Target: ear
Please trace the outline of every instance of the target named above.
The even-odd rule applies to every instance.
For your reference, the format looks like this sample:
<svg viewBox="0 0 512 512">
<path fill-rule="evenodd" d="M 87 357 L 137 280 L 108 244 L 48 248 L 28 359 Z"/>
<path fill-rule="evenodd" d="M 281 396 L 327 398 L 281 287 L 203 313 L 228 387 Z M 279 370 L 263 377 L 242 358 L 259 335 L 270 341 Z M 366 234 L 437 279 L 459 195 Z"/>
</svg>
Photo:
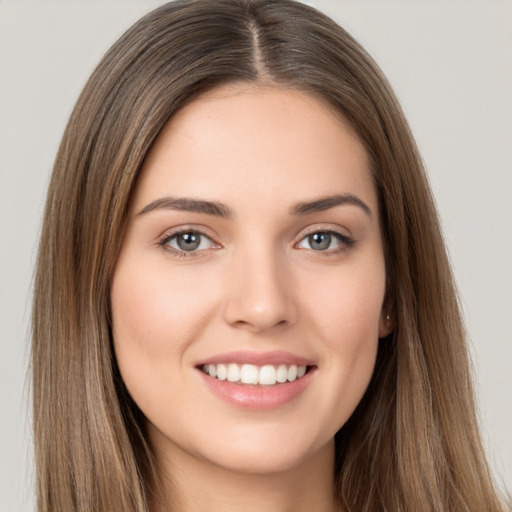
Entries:
<svg viewBox="0 0 512 512">
<path fill-rule="evenodd" d="M 394 319 L 392 314 L 387 308 L 383 307 L 380 314 L 379 323 L 379 330 L 378 334 L 380 339 L 387 337 L 394 329 Z"/>
</svg>

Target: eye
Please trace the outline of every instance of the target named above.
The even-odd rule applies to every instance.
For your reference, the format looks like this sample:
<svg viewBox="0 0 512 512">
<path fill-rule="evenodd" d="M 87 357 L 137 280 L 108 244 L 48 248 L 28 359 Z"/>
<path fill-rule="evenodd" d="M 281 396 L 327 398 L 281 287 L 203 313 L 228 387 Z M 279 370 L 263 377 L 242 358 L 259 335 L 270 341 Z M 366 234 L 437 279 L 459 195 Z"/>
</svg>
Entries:
<svg viewBox="0 0 512 512">
<path fill-rule="evenodd" d="M 188 255 L 185 253 L 191 253 L 208 249 L 215 247 L 216 245 L 209 237 L 202 233 L 192 230 L 177 232 L 164 238 L 159 244 L 165 249 L 183 256 Z"/>
<path fill-rule="evenodd" d="M 320 252 L 321 251 L 331 251 L 342 250 L 352 246 L 354 242 L 352 239 L 340 233 L 333 231 L 316 231 L 304 237 L 297 245 L 298 248 L 303 249 L 307 249 Z"/>
</svg>

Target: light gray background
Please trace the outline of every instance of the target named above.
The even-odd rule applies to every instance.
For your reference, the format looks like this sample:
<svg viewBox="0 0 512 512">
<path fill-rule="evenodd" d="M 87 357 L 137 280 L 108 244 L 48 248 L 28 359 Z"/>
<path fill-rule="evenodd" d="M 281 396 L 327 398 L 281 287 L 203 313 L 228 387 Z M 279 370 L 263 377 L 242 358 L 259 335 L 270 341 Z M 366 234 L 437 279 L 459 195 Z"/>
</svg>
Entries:
<svg viewBox="0 0 512 512">
<path fill-rule="evenodd" d="M 470 333 L 485 444 L 500 485 L 512 492 L 512 337 L 511 333 L 512 299 L 512 4 L 511 0 L 411 0 L 321 0 L 308 2 L 333 16 L 367 48 L 387 74 L 402 103 L 423 154 L 436 195 Z M 0 0 L 0 233 L 1 237 L 0 312 L 0 512 L 32 511 L 33 497 L 27 374 L 28 358 L 27 337 L 31 280 L 46 186 L 58 143 L 76 97 L 99 58 L 126 28 L 147 11 L 163 2 L 155 0 L 113 2 Z"/>
</svg>

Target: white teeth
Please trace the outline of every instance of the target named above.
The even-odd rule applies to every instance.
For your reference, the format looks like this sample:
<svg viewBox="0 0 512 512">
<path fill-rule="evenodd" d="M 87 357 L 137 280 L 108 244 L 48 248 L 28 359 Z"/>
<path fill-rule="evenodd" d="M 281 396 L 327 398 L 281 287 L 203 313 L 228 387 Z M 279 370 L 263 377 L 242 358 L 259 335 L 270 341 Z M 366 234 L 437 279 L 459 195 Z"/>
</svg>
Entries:
<svg viewBox="0 0 512 512">
<path fill-rule="evenodd" d="M 259 384 L 259 374 L 257 366 L 249 364 L 244 364 L 241 369 L 240 375 L 240 379 L 242 383 L 247 384 Z"/>
<path fill-rule="evenodd" d="M 218 366 L 217 364 L 217 378 L 220 380 L 226 380 L 227 378 L 227 366 L 223 364 L 219 364 Z"/>
<path fill-rule="evenodd" d="M 272 385 L 276 384 L 276 370 L 274 366 L 270 365 L 262 366 L 259 373 L 259 384 L 264 385 Z"/>
<path fill-rule="evenodd" d="M 276 378 L 277 382 L 282 383 L 287 382 L 288 370 L 286 366 L 287 365 L 281 364 L 277 369 L 276 374 Z"/>
<path fill-rule="evenodd" d="M 287 372 L 287 379 L 288 381 L 292 381 L 296 380 L 298 372 L 297 366 L 295 365 L 291 365 Z"/>
<path fill-rule="evenodd" d="M 278 366 L 270 365 L 265 365 L 261 367 L 251 364 L 238 365 L 234 363 L 228 364 L 211 364 L 202 366 L 202 370 L 211 377 L 232 382 L 239 382 L 243 384 L 256 385 L 271 386 L 279 383 L 292 382 L 302 377 L 306 374 L 307 368 L 305 365 L 301 366 L 293 365 L 288 366 L 284 364 Z"/>
<path fill-rule="evenodd" d="M 240 379 L 240 369 L 238 365 L 236 364 L 229 364 L 227 367 L 227 380 L 230 382 L 238 382 Z"/>
</svg>

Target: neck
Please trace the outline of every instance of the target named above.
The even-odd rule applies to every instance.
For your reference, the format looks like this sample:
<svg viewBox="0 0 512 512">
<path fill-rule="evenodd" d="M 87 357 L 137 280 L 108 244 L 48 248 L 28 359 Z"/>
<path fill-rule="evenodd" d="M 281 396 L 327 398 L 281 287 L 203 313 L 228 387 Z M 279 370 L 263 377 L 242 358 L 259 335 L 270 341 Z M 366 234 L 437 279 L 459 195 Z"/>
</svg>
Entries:
<svg viewBox="0 0 512 512">
<path fill-rule="evenodd" d="M 211 512 L 227 512 L 244 510 L 244 512 L 310 512 L 333 512 L 337 511 L 334 499 L 334 443 L 330 443 L 310 458 L 291 468 L 279 472 L 261 473 L 235 472 L 187 455 L 181 457 L 174 451 L 172 459 L 158 461 L 158 467 L 162 482 L 162 490 L 165 496 L 155 508 L 155 512 L 197 512 L 207 510 Z"/>
</svg>

